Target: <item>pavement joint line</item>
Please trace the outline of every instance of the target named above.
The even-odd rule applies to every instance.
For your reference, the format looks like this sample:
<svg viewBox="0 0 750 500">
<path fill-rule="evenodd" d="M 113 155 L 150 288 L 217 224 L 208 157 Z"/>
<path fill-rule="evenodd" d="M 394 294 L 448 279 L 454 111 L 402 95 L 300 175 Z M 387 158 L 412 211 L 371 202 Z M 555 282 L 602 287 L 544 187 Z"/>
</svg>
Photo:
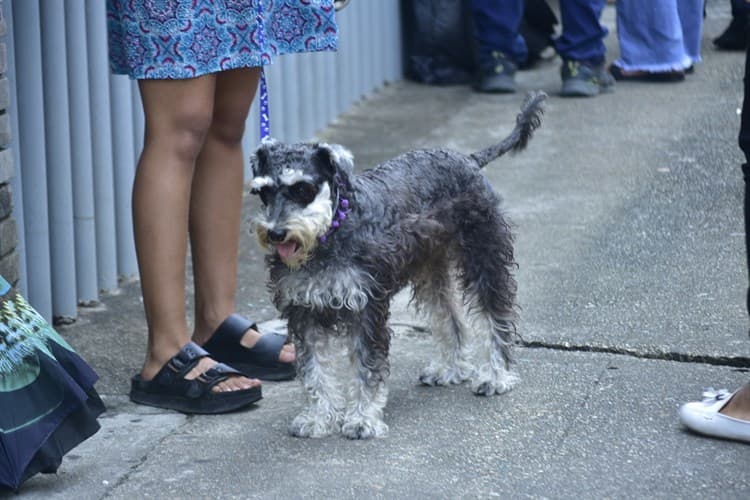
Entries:
<svg viewBox="0 0 750 500">
<path fill-rule="evenodd" d="M 103 500 L 110 497 L 118 487 L 128 482 L 132 474 L 136 472 L 140 467 L 147 463 L 151 452 L 157 448 L 167 439 L 179 432 L 179 429 L 191 421 L 192 415 L 186 415 L 186 419 L 182 424 L 178 426 L 172 431 L 166 434 L 152 445 L 142 456 L 138 462 L 129 467 L 127 471 L 121 476 L 111 485 L 106 488 L 101 498 Z"/>
<path fill-rule="evenodd" d="M 518 344 L 523 347 L 534 349 L 548 349 L 575 352 L 584 352 L 620 355 L 644 359 L 671 361 L 687 363 L 695 363 L 719 366 L 724 366 L 737 368 L 750 369 L 750 357 L 740 356 L 719 356 L 683 353 L 671 351 L 667 352 L 663 351 L 650 352 L 623 347 L 598 345 L 581 345 L 566 343 L 557 343 L 541 341 L 524 341 Z"/>
<path fill-rule="evenodd" d="M 602 368 L 581 401 L 580 407 L 585 413 L 587 401 L 591 400 L 593 394 L 596 388 L 600 383 L 605 373 L 611 368 L 605 364 Z M 572 429 L 580 419 L 580 411 L 566 426 L 562 434 L 558 439 L 553 449 L 559 453 L 562 445 L 567 439 Z"/>
</svg>

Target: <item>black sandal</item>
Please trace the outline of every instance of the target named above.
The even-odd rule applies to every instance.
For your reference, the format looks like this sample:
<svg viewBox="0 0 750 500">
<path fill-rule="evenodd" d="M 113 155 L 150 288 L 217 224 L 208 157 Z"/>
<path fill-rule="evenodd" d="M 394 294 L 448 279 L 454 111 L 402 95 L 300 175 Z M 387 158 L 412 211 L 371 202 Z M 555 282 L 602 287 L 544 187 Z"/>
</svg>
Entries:
<svg viewBox="0 0 750 500">
<path fill-rule="evenodd" d="M 220 325 L 211 337 L 203 346 L 210 354 L 212 358 L 235 367 L 243 372 L 247 377 L 270 381 L 292 380 L 296 376 L 295 363 L 286 363 L 279 361 L 279 355 L 286 341 L 286 335 L 274 332 L 264 333 L 252 348 L 243 347 L 240 342 L 247 329 L 259 330 L 256 324 L 237 314 L 232 314 Z"/>
<path fill-rule="evenodd" d="M 224 392 L 212 392 L 213 387 L 232 376 L 245 376 L 241 372 L 222 363 L 217 364 L 192 380 L 185 379 L 186 375 L 195 367 L 202 358 L 211 356 L 205 350 L 193 342 L 189 342 L 171 359 L 164 365 L 152 380 L 143 380 L 138 373 L 131 380 L 130 400 L 136 403 L 173 410 L 189 414 L 215 414 L 231 412 L 246 407 L 262 398 L 261 386 L 240 390 Z"/>
</svg>

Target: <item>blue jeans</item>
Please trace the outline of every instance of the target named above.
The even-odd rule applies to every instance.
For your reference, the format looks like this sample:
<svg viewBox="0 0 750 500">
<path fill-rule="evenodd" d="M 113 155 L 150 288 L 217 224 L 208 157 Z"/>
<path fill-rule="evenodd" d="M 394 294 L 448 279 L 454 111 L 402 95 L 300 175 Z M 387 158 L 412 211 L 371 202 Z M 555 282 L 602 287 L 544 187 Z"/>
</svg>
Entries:
<svg viewBox="0 0 750 500">
<path fill-rule="evenodd" d="M 639 70 L 657 72 L 683 69 L 700 60 L 703 0 L 661 0 L 657 2 L 650 0 L 617 0 L 617 21 L 620 50 L 620 56 L 614 63 L 624 70 L 633 71 Z"/>
<path fill-rule="evenodd" d="M 524 62 L 528 55 L 527 47 L 518 30 L 523 16 L 523 0 L 472 0 L 472 5 L 479 51 L 480 61 L 491 59 L 490 54 L 494 51 L 500 51 L 519 64 Z M 600 24 L 599 19 L 606 0 L 560 0 L 561 19 L 563 30 L 562 34 L 555 42 L 556 51 L 564 59 L 574 60 L 597 66 L 605 61 L 606 49 L 603 41 L 608 32 L 606 28 Z"/>
</svg>

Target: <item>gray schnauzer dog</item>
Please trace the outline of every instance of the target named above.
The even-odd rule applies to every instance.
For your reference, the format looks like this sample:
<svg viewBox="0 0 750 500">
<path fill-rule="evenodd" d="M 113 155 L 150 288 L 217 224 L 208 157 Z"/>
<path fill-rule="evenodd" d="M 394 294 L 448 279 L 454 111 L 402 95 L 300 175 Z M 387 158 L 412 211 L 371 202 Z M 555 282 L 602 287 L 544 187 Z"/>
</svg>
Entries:
<svg viewBox="0 0 750 500">
<path fill-rule="evenodd" d="M 322 143 L 285 144 L 271 140 L 264 140 L 252 159 L 252 192 L 259 195 L 264 207 L 255 222 L 260 245 L 268 250 L 269 290 L 296 343 L 298 373 L 308 396 L 308 406 L 291 422 L 290 433 L 302 437 L 319 437 L 338 432 L 357 440 L 385 435 L 388 429 L 382 418 L 386 401 L 391 331 L 387 323 L 391 298 L 402 288 L 412 285 L 412 303 L 430 319 L 431 330 L 441 346 L 441 356 L 424 369 L 419 379 L 425 385 L 451 385 L 470 380 L 473 393 L 487 396 L 508 391 L 518 379 L 511 368 L 513 362 L 511 348 L 516 336 L 516 283 L 511 273 L 515 265 L 510 227 L 500 209 L 500 197 L 479 170 L 506 152 L 523 150 L 541 121 L 545 93 L 530 94 L 522 107 L 514 130 L 500 143 L 468 156 L 448 149 L 417 150 L 409 152 L 355 176 L 352 154 L 342 146 Z M 463 317 L 465 311 L 475 329 L 486 333 L 477 366 L 469 362 L 468 333 Z M 336 374 L 345 367 L 351 371 L 345 378 Z M 347 353 L 334 350 L 333 345 L 343 345 Z"/>
</svg>

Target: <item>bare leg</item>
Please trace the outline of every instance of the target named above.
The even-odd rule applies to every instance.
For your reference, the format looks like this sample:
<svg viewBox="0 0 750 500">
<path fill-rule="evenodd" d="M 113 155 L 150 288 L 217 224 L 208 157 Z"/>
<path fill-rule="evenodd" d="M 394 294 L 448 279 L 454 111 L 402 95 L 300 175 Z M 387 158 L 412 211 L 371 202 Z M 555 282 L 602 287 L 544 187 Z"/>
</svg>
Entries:
<svg viewBox="0 0 750 500">
<path fill-rule="evenodd" d="M 195 299 L 196 313 L 193 337 L 198 344 L 205 343 L 221 322 L 235 310 L 236 277 L 238 270 L 238 250 L 243 188 L 243 155 L 241 144 L 245 123 L 257 86 L 260 72 L 258 68 L 225 71 L 217 75 L 213 115 L 202 149 L 198 155 L 192 184 L 189 225 L 195 287 Z M 252 347 L 261 336 L 253 330 L 248 330 L 242 341 L 243 346 Z M 280 360 L 292 363 L 294 356 L 290 346 L 281 352 Z"/>
<path fill-rule="evenodd" d="M 136 247 L 149 337 L 146 358 L 141 375 L 146 380 L 153 378 L 160 368 L 190 340 L 186 319 L 185 302 L 185 266 L 191 186 L 195 163 L 204 141 L 211 121 L 216 80 L 215 75 L 207 75 L 188 80 L 143 80 L 139 82 L 146 120 L 144 148 L 136 173 L 133 192 L 133 211 Z M 216 391 L 252 387 L 259 382 L 241 377 L 233 377 L 215 387 Z M 216 362 L 206 358 L 187 377 L 197 376 Z"/>
</svg>

